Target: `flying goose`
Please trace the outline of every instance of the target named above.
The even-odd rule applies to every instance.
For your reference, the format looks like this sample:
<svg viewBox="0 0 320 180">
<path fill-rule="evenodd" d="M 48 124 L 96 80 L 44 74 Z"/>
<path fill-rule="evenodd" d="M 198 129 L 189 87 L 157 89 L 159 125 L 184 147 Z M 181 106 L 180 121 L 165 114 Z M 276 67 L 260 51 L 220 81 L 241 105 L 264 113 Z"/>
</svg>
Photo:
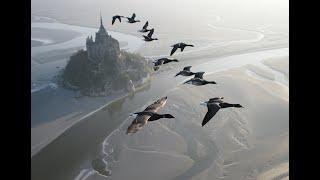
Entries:
<svg viewBox="0 0 320 180">
<path fill-rule="evenodd" d="M 175 53 L 178 48 L 180 48 L 181 52 L 183 52 L 184 48 L 187 46 L 194 47 L 194 45 L 184 43 L 180 42 L 182 43 L 178 43 L 171 46 L 172 47 L 174 48 L 171 50 L 170 56 L 171 56 Z"/>
<path fill-rule="evenodd" d="M 139 115 L 135 118 L 127 129 L 126 134 L 133 133 L 137 132 L 139 130 L 145 125 L 146 125 L 148 121 L 152 115 L 150 116 L 149 112 L 154 113 L 156 113 L 165 105 L 167 100 L 167 96 L 166 96 L 159 99 L 147 107 L 143 112 L 146 112 L 144 113 L 140 112 L 140 115 Z M 156 115 L 152 114 L 155 116 L 150 120 L 156 119 L 158 115 Z M 167 117 L 169 116 L 167 115 L 166 115 Z M 162 116 L 161 114 L 160 116 Z"/>
<path fill-rule="evenodd" d="M 124 16 L 116 15 L 112 17 L 112 26 L 114 24 L 117 19 L 118 19 L 121 24 L 121 18 L 125 17 Z"/>
<path fill-rule="evenodd" d="M 192 78 L 182 84 L 191 84 L 196 86 L 200 86 L 208 84 L 218 84 L 214 81 L 208 81 L 204 79 L 203 78 L 203 74 L 206 72 L 199 72 L 195 73 L 195 74 L 194 78 Z"/>
<path fill-rule="evenodd" d="M 139 29 L 139 32 L 143 32 L 144 33 L 150 31 L 150 29 L 147 29 L 148 25 L 148 21 L 146 21 L 146 23 L 144 25 L 140 31 Z"/>
<path fill-rule="evenodd" d="M 152 38 L 152 36 L 154 32 L 154 28 L 152 28 L 148 34 L 147 36 L 143 35 L 144 39 L 144 41 L 148 41 L 159 40 L 156 38 Z"/>
<path fill-rule="evenodd" d="M 134 12 L 131 17 L 125 17 L 129 20 L 126 22 L 131 23 L 133 23 L 140 22 L 140 20 L 135 20 L 136 15 Z"/>
<path fill-rule="evenodd" d="M 159 69 L 161 65 L 166 64 L 172 62 L 180 62 L 176 59 L 162 58 L 158 59 L 154 61 L 153 60 L 154 65 L 154 69 L 155 71 Z"/>
<path fill-rule="evenodd" d="M 233 104 L 227 103 L 222 100 L 224 98 L 222 97 L 217 97 L 209 99 L 209 101 L 204 101 L 206 102 L 201 103 L 201 105 L 206 105 L 208 109 L 208 110 L 202 122 L 202 126 L 203 126 L 220 110 L 218 109 L 225 108 L 234 107 L 239 108 L 243 108 L 243 106 L 239 104 Z"/>
</svg>

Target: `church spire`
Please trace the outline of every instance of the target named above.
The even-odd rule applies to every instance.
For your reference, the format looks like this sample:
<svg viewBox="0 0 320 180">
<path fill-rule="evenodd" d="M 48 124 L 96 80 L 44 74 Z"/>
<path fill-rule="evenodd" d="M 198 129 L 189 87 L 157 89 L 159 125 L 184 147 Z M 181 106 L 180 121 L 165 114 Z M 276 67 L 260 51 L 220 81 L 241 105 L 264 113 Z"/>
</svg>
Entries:
<svg viewBox="0 0 320 180">
<path fill-rule="evenodd" d="M 100 26 L 103 26 L 102 20 L 101 9 L 100 12 Z"/>
<path fill-rule="evenodd" d="M 104 26 L 103 25 L 102 17 L 101 13 L 101 9 L 100 12 L 100 26 L 98 32 L 96 34 L 96 39 L 97 43 L 99 40 L 97 42 L 97 38 L 98 39 L 100 39 L 100 35 L 102 37 L 103 36 L 107 36 L 108 34 Z"/>
</svg>

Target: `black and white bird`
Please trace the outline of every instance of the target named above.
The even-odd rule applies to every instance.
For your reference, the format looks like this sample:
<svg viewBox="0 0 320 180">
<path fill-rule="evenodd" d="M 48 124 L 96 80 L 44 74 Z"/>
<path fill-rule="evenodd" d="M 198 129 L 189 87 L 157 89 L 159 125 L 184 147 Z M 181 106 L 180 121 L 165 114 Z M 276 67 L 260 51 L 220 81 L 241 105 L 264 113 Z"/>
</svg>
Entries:
<svg viewBox="0 0 320 180">
<path fill-rule="evenodd" d="M 146 23 L 144 25 L 141 30 L 138 31 L 144 33 L 149 31 L 152 29 L 147 29 L 149 23 L 148 22 L 147 20 Z"/>
<path fill-rule="evenodd" d="M 184 48 L 188 46 L 193 47 L 195 46 L 191 44 L 181 43 L 183 42 L 179 43 L 178 43 L 171 46 L 172 47 L 173 47 L 171 51 L 170 56 L 171 56 L 175 53 L 178 48 L 180 48 L 181 52 L 183 52 Z"/>
<path fill-rule="evenodd" d="M 124 16 L 116 15 L 112 17 L 112 26 L 114 24 L 117 19 L 118 19 L 121 24 L 121 18 L 125 17 Z"/>
<path fill-rule="evenodd" d="M 208 81 L 204 79 L 203 78 L 203 74 L 206 72 L 197 72 L 194 77 L 183 83 L 184 84 L 191 84 L 196 86 L 200 86 L 208 84 L 218 84 L 214 81 Z"/>
<path fill-rule="evenodd" d="M 175 76 L 175 77 L 180 75 L 185 76 L 191 76 L 197 74 L 195 73 L 190 71 L 190 70 L 192 66 L 188 66 L 184 67 L 182 71 L 178 72 Z"/>
<path fill-rule="evenodd" d="M 152 28 L 148 34 L 146 35 L 148 36 L 143 35 L 144 39 L 144 41 L 148 41 L 159 40 L 156 38 L 152 38 L 152 36 L 154 32 L 154 28 Z"/>
<path fill-rule="evenodd" d="M 155 71 L 159 69 L 161 65 L 166 64 L 172 62 L 180 62 L 176 59 L 162 58 L 158 59 L 154 61 L 153 60 L 154 65 L 154 69 Z"/>
<path fill-rule="evenodd" d="M 133 23 L 140 22 L 140 20 L 135 20 L 136 15 L 134 12 L 131 17 L 125 17 L 129 20 L 126 22 L 131 23 Z"/>
<path fill-rule="evenodd" d="M 212 118 L 220 109 L 232 107 L 239 108 L 243 108 L 243 106 L 239 104 L 231 104 L 223 101 L 222 99 L 225 99 L 222 97 L 217 97 L 209 99 L 209 101 L 206 101 L 200 104 L 201 105 L 206 105 L 208 109 L 208 110 L 202 122 L 202 126 L 204 126 L 207 122 L 211 120 Z"/>
<path fill-rule="evenodd" d="M 138 132 L 144 125 L 146 125 L 150 118 L 152 117 L 151 121 L 153 121 L 162 118 L 173 118 L 172 114 L 171 116 L 162 114 L 162 115 L 156 113 L 166 104 L 167 98 L 167 96 L 166 96 L 159 99 L 150 105 L 142 112 L 135 113 L 131 114 L 131 116 L 135 116 L 132 114 L 136 114 L 137 115 L 136 118 L 135 118 L 127 129 L 126 134 Z"/>
</svg>

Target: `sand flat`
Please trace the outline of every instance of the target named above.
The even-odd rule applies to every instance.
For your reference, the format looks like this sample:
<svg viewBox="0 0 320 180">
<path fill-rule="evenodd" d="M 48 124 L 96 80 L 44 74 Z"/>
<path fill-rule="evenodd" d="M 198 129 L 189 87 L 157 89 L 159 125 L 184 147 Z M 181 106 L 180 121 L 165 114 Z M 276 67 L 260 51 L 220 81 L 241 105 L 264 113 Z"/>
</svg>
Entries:
<svg viewBox="0 0 320 180">
<path fill-rule="evenodd" d="M 271 68 L 272 68 L 285 74 L 288 79 L 289 79 L 289 57 L 287 56 L 282 57 L 270 58 L 263 61 L 263 63 Z"/>
<path fill-rule="evenodd" d="M 285 177 L 283 178 L 289 178 L 289 175 L 285 175 L 289 172 L 289 163 L 287 162 L 280 164 L 269 170 L 261 174 L 257 177 L 257 180 L 259 180 L 274 179 L 282 175 Z"/>
<path fill-rule="evenodd" d="M 113 175 L 108 178 L 113 179 L 153 179 L 157 180 L 166 179 L 171 179 L 178 175 L 182 173 L 192 166 L 193 160 L 187 156 L 160 152 L 154 151 L 145 151 L 137 150 L 130 148 L 126 148 L 121 154 L 119 161 L 118 168 L 113 169 L 112 174 Z"/>
<path fill-rule="evenodd" d="M 270 72 L 266 71 L 260 67 L 255 65 L 249 64 L 250 65 L 246 65 L 246 68 L 251 71 L 258 75 L 259 76 L 264 77 L 262 78 L 266 78 L 270 80 L 275 80 L 274 74 L 273 74 Z"/>
<path fill-rule="evenodd" d="M 288 102 L 286 98 L 288 95 L 285 89 L 276 92 L 275 89 L 283 88 L 276 83 L 271 81 L 267 83 L 246 74 L 246 68 L 242 67 L 210 75 L 205 78 L 209 79 L 213 78 L 218 82 L 223 82 L 221 89 L 216 89 L 215 93 L 227 97 L 226 101 L 233 101 L 240 102 L 245 107 L 243 116 L 222 118 L 222 114 L 226 115 L 231 113 L 232 110 L 224 110 L 228 112 L 220 112 L 216 116 L 216 123 L 210 123 L 208 127 L 215 142 L 223 151 L 221 157 L 213 164 L 199 174 L 193 177 L 192 180 L 213 179 L 219 179 L 230 180 L 237 179 L 241 180 L 254 179 L 258 177 L 276 177 L 285 176 L 288 169 L 276 166 L 288 160 L 288 153 L 289 149 L 288 144 Z M 248 147 L 244 147 L 234 141 L 233 137 L 236 137 L 249 145 Z M 242 123 L 239 123 L 242 119 L 246 120 Z M 243 130 L 245 127 L 246 131 Z"/>
</svg>

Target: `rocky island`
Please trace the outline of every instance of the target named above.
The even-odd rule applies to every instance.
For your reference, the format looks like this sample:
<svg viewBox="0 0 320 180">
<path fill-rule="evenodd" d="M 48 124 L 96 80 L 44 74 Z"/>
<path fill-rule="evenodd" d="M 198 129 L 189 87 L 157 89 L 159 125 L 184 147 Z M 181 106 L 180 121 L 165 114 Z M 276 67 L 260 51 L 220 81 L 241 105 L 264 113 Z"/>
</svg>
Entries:
<svg viewBox="0 0 320 180">
<path fill-rule="evenodd" d="M 98 31 L 95 35 L 95 41 L 91 36 L 86 38 L 86 50 L 80 50 L 72 55 L 61 75 L 60 81 L 65 88 L 76 90 L 80 95 L 95 96 L 105 96 L 113 93 L 122 91 L 127 92 L 131 92 L 135 90 L 135 87 L 142 85 L 148 80 L 150 76 L 151 68 L 146 59 L 138 54 L 135 54 L 120 50 L 119 42 L 108 34 L 102 23 L 102 19 L 100 16 L 100 26 Z"/>
</svg>

